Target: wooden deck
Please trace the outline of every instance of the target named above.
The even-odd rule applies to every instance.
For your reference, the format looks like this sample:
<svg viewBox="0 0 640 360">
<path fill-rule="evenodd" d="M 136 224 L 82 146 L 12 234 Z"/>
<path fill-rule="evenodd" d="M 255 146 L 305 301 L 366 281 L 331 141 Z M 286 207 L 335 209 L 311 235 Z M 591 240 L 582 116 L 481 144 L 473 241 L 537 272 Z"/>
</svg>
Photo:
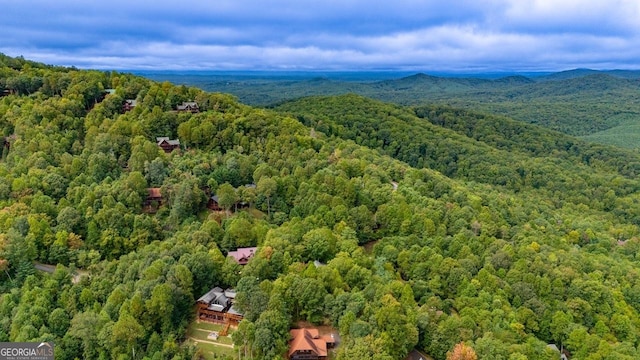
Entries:
<svg viewBox="0 0 640 360">
<path fill-rule="evenodd" d="M 198 318 L 202 321 L 220 324 L 233 326 L 237 326 L 239 322 L 244 318 L 239 315 L 232 314 L 225 312 L 220 312 L 199 307 L 198 312 Z"/>
</svg>

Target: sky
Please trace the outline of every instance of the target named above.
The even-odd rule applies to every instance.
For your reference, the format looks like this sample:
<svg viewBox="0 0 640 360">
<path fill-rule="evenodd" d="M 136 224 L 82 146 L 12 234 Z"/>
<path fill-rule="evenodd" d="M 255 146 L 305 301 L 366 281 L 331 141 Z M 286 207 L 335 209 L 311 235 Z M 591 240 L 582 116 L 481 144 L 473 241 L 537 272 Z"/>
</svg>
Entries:
<svg viewBox="0 0 640 360">
<path fill-rule="evenodd" d="M 107 1 L 67 0 L 0 0 L 0 52 L 50 64 L 102 69 L 133 70 L 402 70 L 478 72 L 497 71 L 556 71 L 577 68 L 610 69 L 640 69 L 640 1 L 636 0 L 353 0 L 183 0 L 111 0 Z"/>
</svg>

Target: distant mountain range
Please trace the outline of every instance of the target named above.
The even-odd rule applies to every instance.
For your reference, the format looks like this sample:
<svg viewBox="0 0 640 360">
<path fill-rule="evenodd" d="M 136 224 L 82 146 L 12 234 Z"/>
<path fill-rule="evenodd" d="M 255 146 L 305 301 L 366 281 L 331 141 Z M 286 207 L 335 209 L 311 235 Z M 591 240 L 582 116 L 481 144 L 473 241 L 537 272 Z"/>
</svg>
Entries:
<svg viewBox="0 0 640 360">
<path fill-rule="evenodd" d="M 640 70 L 607 70 L 576 69 L 553 73 L 528 73 L 524 74 L 508 73 L 504 77 L 494 73 L 429 75 L 424 73 L 388 72 L 276 72 L 260 71 L 256 72 L 222 71 L 149 71 L 136 73 L 157 81 L 169 81 L 176 84 L 191 85 L 210 91 L 228 92 L 235 95 L 248 104 L 261 106 L 270 105 L 286 100 L 311 95 L 326 95 L 352 92 L 367 96 L 407 104 L 423 103 L 450 97 L 454 93 L 456 98 L 485 101 L 485 95 L 503 96 L 509 99 L 516 97 L 563 96 L 574 93 L 606 91 L 624 91 L 636 89 L 640 76 Z M 390 90 L 395 94 L 385 94 Z M 396 98 L 399 93 L 403 95 Z"/>
<path fill-rule="evenodd" d="M 521 121 L 539 125 L 596 142 L 631 148 L 640 147 L 640 104 L 640 70 L 607 70 L 575 69 L 553 73 L 522 73 L 446 74 L 438 76 L 423 73 L 381 72 L 155 72 L 146 72 L 141 74 L 151 79 L 199 87 L 205 90 L 233 94 L 242 102 L 255 106 L 273 106 L 289 100 L 316 95 L 336 95 L 352 93 L 388 102 L 416 106 L 433 104 L 448 105 L 487 113 L 505 115 Z"/>
<path fill-rule="evenodd" d="M 582 69 L 576 69 L 553 73 L 546 75 L 542 77 L 543 79 L 556 80 L 566 79 L 573 78 L 581 77 L 586 75 L 601 74 L 605 74 L 617 77 L 631 79 L 636 79 L 640 78 L 640 70 L 600 70 L 586 69 L 580 68 Z"/>
</svg>

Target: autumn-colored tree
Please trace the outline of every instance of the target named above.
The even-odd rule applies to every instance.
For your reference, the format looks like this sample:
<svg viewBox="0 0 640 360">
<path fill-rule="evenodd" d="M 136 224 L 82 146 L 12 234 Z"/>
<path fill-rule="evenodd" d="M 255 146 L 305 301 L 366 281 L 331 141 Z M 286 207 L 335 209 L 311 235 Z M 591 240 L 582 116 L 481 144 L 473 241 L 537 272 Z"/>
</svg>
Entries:
<svg viewBox="0 0 640 360">
<path fill-rule="evenodd" d="M 452 351 L 447 352 L 446 360 L 477 360 L 478 358 L 476 353 L 474 349 L 462 342 L 457 344 L 456 344 Z"/>
</svg>

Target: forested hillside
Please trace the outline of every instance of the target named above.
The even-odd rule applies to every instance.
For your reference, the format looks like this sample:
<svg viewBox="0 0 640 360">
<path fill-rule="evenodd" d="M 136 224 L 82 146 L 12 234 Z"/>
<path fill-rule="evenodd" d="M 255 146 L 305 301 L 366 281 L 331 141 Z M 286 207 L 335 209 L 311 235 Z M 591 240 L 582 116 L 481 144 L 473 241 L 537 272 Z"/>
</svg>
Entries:
<svg viewBox="0 0 640 360">
<path fill-rule="evenodd" d="M 354 95 L 306 98 L 267 110 L 241 104 L 233 96 L 148 80 L 128 74 L 61 68 L 0 56 L 0 126 L 4 137 L 0 173 L 0 341 L 54 341 L 58 359 L 199 359 L 207 354 L 187 340 L 187 325 L 195 320 L 195 300 L 215 286 L 236 288 L 238 307 L 246 316 L 233 334 L 234 352 L 219 357 L 273 359 L 285 357 L 290 329 L 302 322 L 336 327 L 341 337 L 335 359 L 403 359 L 414 347 L 442 360 L 462 341 L 482 359 L 558 359 L 549 342 L 565 347 L 577 359 L 636 359 L 640 357 L 640 268 L 638 264 L 640 204 L 640 157 L 634 152 L 591 144 L 556 132 L 501 117 L 447 107 L 401 107 Z M 227 255 L 230 250 L 255 245 L 259 251 L 243 268 Z M 180 139 L 180 148 L 165 154 L 155 137 Z M 145 205 L 149 188 L 160 188 L 163 201 Z M 218 194 L 223 211 L 211 211 L 206 207 L 210 194 Z M 178 105 L 194 100 L 200 112 L 176 112 Z M 40 263 L 58 265 L 52 275 L 35 269 Z M 249 207 L 233 209 L 240 200 Z"/>
<path fill-rule="evenodd" d="M 600 71 L 580 69 L 536 77 L 510 76 L 495 79 L 475 78 L 442 77 L 420 74 L 390 80 L 372 81 L 346 81 L 328 78 L 302 79 L 255 79 L 250 77 L 240 78 L 233 77 L 212 79 L 205 76 L 186 77 L 183 82 L 211 91 L 220 91 L 232 93 L 248 104 L 262 106 L 272 106 L 281 102 L 313 95 L 336 95 L 354 93 L 371 98 L 403 105 L 423 106 L 436 104 L 506 116 L 521 121 L 542 126 L 571 135 L 583 137 L 589 141 L 628 148 L 640 148 L 640 104 L 638 96 L 640 92 L 640 73 L 636 71 Z"/>
</svg>

